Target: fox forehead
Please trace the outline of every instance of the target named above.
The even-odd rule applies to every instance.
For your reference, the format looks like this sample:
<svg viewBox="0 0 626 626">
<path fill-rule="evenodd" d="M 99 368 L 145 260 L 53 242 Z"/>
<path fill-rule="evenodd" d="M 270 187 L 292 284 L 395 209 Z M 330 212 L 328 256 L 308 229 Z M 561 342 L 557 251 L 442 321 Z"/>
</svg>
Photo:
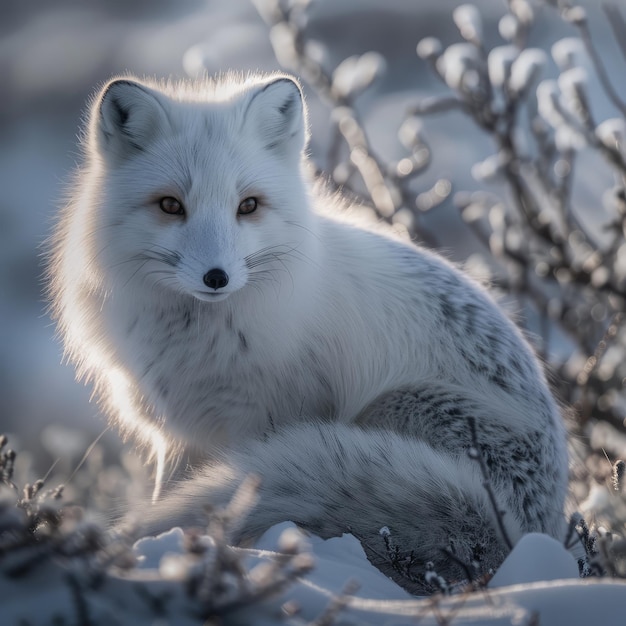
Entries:
<svg viewBox="0 0 626 626">
<path fill-rule="evenodd" d="M 197 101 L 175 100 L 168 98 L 164 103 L 172 134 L 181 134 L 188 137 L 196 136 L 200 139 L 207 137 L 214 137 L 218 140 L 235 137 L 243 124 L 245 118 L 246 106 L 245 100 L 241 98 L 229 101 Z"/>
<path fill-rule="evenodd" d="M 188 199 L 203 197 L 209 190 L 213 195 L 235 194 L 255 186 L 254 163 L 250 142 L 245 140 L 240 132 L 242 119 L 234 114 L 234 107 L 225 105 L 172 102 L 168 114 L 169 126 L 162 131 L 144 158 L 150 163 L 143 164 L 143 172 L 152 171 L 153 183 L 159 187 L 165 186 L 164 193 L 169 186 Z"/>
<path fill-rule="evenodd" d="M 240 200 L 249 195 L 272 196 L 279 192 L 281 178 L 290 168 L 298 169 L 298 162 L 275 164 L 272 154 L 262 148 L 249 131 L 242 128 L 244 116 L 235 116 L 232 106 L 217 106 L 210 104 L 192 108 L 182 107 L 179 113 L 179 118 L 163 146 L 167 159 L 168 175 L 181 182 L 181 189 L 191 201 L 205 202 L 209 196 L 223 200 L 230 197 L 234 202 L 236 195 Z"/>
</svg>

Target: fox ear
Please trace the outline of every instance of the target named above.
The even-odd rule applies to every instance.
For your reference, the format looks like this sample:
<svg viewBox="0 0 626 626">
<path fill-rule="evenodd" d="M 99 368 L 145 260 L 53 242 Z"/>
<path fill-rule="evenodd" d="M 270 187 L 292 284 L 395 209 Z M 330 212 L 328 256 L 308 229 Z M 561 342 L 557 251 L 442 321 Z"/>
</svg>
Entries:
<svg viewBox="0 0 626 626">
<path fill-rule="evenodd" d="M 245 114 L 245 124 L 250 126 L 261 140 L 265 148 L 269 150 L 277 150 L 287 154 L 298 153 L 302 151 L 307 139 L 306 111 L 302 93 L 298 84 L 293 80 L 287 77 L 281 77 L 261 87 L 257 92 L 253 94 Z"/>
<path fill-rule="evenodd" d="M 109 83 L 102 91 L 98 102 L 95 122 L 98 144 L 104 152 L 110 152 L 119 157 L 123 157 L 142 150 L 146 147 L 167 122 L 166 114 L 158 94 L 144 85 L 128 79 L 118 79 Z"/>
</svg>

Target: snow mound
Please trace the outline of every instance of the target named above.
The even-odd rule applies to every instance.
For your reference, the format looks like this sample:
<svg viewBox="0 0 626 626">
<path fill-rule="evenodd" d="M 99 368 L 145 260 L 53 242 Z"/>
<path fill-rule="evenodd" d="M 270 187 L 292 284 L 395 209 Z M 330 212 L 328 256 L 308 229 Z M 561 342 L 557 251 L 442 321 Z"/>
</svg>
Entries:
<svg viewBox="0 0 626 626">
<path fill-rule="evenodd" d="M 578 565 L 570 553 L 566 551 L 561 543 L 546 535 L 537 533 L 531 533 L 521 538 L 511 553 L 500 567 L 487 586 L 492 589 L 525 583 L 579 578 Z"/>
</svg>

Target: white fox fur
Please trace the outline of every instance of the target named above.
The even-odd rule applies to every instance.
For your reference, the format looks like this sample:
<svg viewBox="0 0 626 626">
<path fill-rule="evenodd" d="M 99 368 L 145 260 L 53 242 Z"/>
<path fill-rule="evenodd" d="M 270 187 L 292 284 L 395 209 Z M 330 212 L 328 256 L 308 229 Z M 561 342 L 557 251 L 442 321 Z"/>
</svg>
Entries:
<svg viewBox="0 0 626 626">
<path fill-rule="evenodd" d="M 161 481 L 165 448 L 203 459 L 207 466 L 164 494 L 142 517 L 147 531 L 156 532 L 177 524 L 203 524 L 206 506 L 225 504 L 248 472 L 261 476 L 260 502 L 241 529 L 240 538 L 252 537 L 278 521 L 292 520 L 324 537 L 353 531 L 375 563 L 391 573 L 379 529 L 385 525 L 403 554 L 413 553 L 415 574 L 430 560 L 441 574 L 459 578 L 464 572 L 440 550 L 452 544 L 461 562 L 479 561 L 483 570 L 497 566 L 507 552 L 476 461 L 468 456 L 472 443 L 468 418 L 475 418 L 479 444 L 510 540 L 529 530 L 560 534 L 567 477 L 565 430 L 540 368 L 526 341 L 484 290 L 440 257 L 359 222 L 358 215 L 313 185 L 306 173 L 307 114 L 298 84 L 285 74 L 169 84 L 122 78 L 109 82 L 93 101 L 85 138 L 85 161 L 54 235 L 50 263 L 52 305 L 68 352 L 81 376 L 92 380 L 108 413 L 123 429 L 155 447 Z"/>
</svg>

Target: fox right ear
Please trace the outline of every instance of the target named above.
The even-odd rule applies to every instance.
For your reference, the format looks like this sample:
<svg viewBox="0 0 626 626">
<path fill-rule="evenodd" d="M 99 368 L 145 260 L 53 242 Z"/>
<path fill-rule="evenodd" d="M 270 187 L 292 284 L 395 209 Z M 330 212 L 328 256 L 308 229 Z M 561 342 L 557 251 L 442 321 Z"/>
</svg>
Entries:
<svg viewBox="0 0 626 626">
<path fill-rule="evenodd" d="M 285 154 L 291 154 L 291 150 L 295 150 L 296 154 L 302 151 L 307 139 L 307 132 L 306 111 L 301 90 L 297 82 L 286 76 L 281 76 L 263 85 L 252 95 L 246 110 L 246 122 L 259 137 L 263 143 L 264 147 L 270 150 L 277 150 Z"/>
<path fill-rule="evenodd" d="M 140 83 L 126 79 L 116 79 L 104 87 L 99 98 L 95 115 L 95 129 L 101 150 L 122 158 L 136 152 L 142 152 L 167 122 L 167 117 L 158 93 Z"/>
</svg>

